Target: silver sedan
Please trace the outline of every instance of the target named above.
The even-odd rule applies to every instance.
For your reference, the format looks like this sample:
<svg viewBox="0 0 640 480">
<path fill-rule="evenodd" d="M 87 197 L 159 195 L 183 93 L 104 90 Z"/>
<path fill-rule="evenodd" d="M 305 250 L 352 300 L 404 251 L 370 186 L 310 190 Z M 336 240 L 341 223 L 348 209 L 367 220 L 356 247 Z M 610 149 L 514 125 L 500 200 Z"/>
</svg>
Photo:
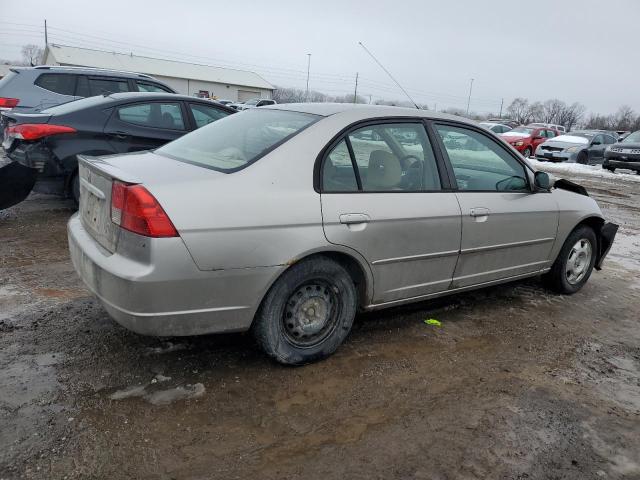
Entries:
<svg viewBox="0 0 640 480">
<path fill-rule="evenodd" d="M 618 226 L 606 223 L 596 202 L 580 186 L 561 179 L 551 186 L 547 174 L 534 171 L 518 153 L 483 129 L 463 119 L 421 110 L 341 104 L 292 104 L 253 109 L 225 118 L 153 151 L 97 158 L 80 157 L 80 211 L 68 222 L 70 252 L 76 270 L 115 320 L 137 333 L 152 335 L 188 335 L 251 330 L 262 349 L 279 362 L 299 365 L 329 356 L 347 338 L 357 311 L 379 309 L 543 274 L 548 286 L 565 295 L 577 292 L 600 266 L 613 241 Z"/>
</svg>

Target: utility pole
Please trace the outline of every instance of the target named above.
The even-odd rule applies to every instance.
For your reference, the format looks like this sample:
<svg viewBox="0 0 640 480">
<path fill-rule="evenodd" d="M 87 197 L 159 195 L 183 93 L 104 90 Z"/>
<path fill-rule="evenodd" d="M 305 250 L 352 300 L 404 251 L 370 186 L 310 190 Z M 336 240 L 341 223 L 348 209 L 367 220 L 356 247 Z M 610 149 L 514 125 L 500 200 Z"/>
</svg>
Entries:
<svg viewBox="0 0 640 480">
<path fill-rule="evenodd" d="M 501 104 L 499 117 L 501 120 L 502 116 L 503 106 L 504 102 L 504 98 L 501 99 Z"/>
<path fill-rule="evenodd" d="M 357 103 L 357 96 L 358 78 L 358 71 L 356 74 L 355 84 L 354 97 L 353 104 Z"/>
<path fill-rule="evenodd" d="M 308 58 L 308 64 L 307 75 L 306 86 L 305 101 L 308 101 L 309 91 L 309 80 L 310 64 L 311 54 L 309 53 L 307 54 Z"/>
<path fill-rule="evenodd" d="M 45 44 L 45 48 L 48 44 L 48 38 L 47 25 L 47 21 L 45 18 L 44 23 L 44 28 Z"/>
<path fill-rule="evenodd" d="M 467 107 L 466 114 L 469 115 L 470 106 L 470 102 L 471 98 L 472 90 L 474 80 L 475 79 L 471 78 L 470 85 L 468 101 Z"/>
</svg>

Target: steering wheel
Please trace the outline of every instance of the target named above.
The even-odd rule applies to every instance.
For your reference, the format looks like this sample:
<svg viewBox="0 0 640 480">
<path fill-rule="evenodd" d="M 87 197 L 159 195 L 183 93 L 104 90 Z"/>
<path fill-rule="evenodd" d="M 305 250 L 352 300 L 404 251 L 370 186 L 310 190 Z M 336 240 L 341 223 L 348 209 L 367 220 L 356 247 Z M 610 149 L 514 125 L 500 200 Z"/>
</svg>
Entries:
<svg viewBox="0 0 640 480">
<path fill-rule="evenodd" d="M 399 159 L 403 171 L 407 170 L 407 169 L 412 167 L 417 162 L 421 162 L 422 160 L 415 155 L 411 154 L 410 154 L 403 157 Z M 412 158 L 414 160 L 410 162 L 409 162 Z"/>
</svg>

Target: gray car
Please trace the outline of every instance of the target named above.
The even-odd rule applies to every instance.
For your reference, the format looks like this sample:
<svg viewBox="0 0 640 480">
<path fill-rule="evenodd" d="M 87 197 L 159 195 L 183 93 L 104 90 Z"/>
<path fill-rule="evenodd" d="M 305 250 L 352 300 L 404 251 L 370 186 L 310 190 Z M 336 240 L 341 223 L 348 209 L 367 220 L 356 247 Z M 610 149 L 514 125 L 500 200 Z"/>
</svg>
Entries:
<svg viewBox="0 0 640 480">
<path fill-rule="evenodd" d="M 535 155 L 536 159 L 541 161 L 564 162 L 586 164 L 602 164 L 604 159 L 604 153 L 607 147 L 617 142 L 614 132 L 601 131 L 597 130 L 584 130 L 561 135 L 542 143 L 536 148 Z"/>
<path fill-rule="evenodd" d="M 561 179 L 551 188 L 547 174 L 534 171 L 520 155 L 486 130 L 467 120 L 423 110 L 344 104 L 292 104 L 251 109 L 223 119 L 150 152 L 94 158 L 80 157 L 80 211 L 69 220 L 68 235 L 71 257 L 77 272 L 115 320 L 135 332 L 150 335 L 188 335 L 251 330 L 263 350 L 282 364 L 303 364 L 329 356 L 347 337 L 357 311 L 379 309 L 543 274 L 551 288 L 562 293 L 576 293 L 601 265 L 618 227 L 605 221 L 597 204 L 580 186 Z"/>
<path fill-rule="evenodd" d="M 148 75 L 136 73 L 83 67 L 49 66 L 39 66 L 35 67 L 12 68 L 8 74 L 0 80 L 0 109 L 14 109 L 18 112 L 25 112 L 35 109 L 43 109 L 82 98 L 110 93 L 129 92 L 159 92 L 176 93 L 172 88 Z"/>
</svg>

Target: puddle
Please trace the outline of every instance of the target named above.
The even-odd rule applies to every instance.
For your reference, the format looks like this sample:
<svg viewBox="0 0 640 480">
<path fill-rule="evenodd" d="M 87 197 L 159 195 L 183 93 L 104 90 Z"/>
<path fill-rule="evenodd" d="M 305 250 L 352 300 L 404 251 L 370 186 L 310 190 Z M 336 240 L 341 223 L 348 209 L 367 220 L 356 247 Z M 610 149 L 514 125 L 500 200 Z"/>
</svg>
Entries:
<svg viewBox="0 0 640 480">
<path fill-rule="evenodd" d="M 202 383 L 195 383 L 163 390 L 146 390 L 150 385 L 144 385 L 132 386 L 115 392 L 109 396 L 110 399 L 117 401 L 126 399 L 139 397 L 154 405 L 167 405 L 182 400 L 201 397 L 205 393 L 206 389 Z"/>
</svg>

